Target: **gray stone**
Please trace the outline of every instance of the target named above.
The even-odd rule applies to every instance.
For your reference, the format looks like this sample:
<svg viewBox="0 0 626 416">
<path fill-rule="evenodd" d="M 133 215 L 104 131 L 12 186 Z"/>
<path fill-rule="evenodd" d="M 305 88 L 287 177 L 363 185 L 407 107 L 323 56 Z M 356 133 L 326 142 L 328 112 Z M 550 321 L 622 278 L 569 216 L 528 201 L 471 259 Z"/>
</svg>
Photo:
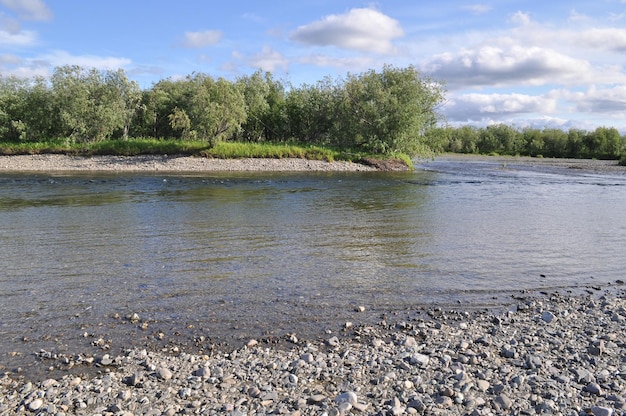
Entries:
<svg viewBox="0 0 626 416">
<path fill-rule="evenodd" d="M 157 369 L 157 375 L 160 379 L 165 380 L 169 380 L 171 379 L 173 375 L 171 371 L 168 369 L 164 367 L 161 367 Z"/>
<path fill-rule="evenodd" d="M 509 345 L 503 345 L 501 349 L 500 355 L 506 358 L 514 358 L 516 355 L 516 350 Z"/>
<path fill-rule="evenodd" d="M 490 383 L 488 381 L 484 380 L 478 380 L 476 383 L 477 388 L 482 392 L 486 392 L 489 388 L 490 387 Z"/>
<path fill-rule="evenodd" d="M 352 405 L 356 404 L 358 400 L 357 395 L 356 393 L 352 391 L 348 391 L 341 394 L 336 397 L 335 402 L 339 404 L 346 402 L 351 404 Z"/>
<path fill-rule="evenodd" d="M 210 377 L 211 377 L 211 372 L 210 368 L 206 367 L 199 367 L 201 368 L 196 369 L 193 374 L 194 376 L 199 377 L 206 379 Z"/>
<path fill-rule="evenodd" d="M 302 360 L 307 363 L 311 363 L 314 362 L 315 358 L 314 358 L 313 354 L 309 353 L 305 353 L 299 358 Z"/>
<path fill-rule="evenodd" d="M 338 337 L 334 336 L 327 340 L 327 344 L 332 347 L 338 347 L 340 344 Z"/>
<path fill-rule="evenodd" d="M 614 410 L 606 407 L 597 406 L 593 406 L 591 409 L 592 414 L 595 416 L 611 416 L 614 414 Z"/>
<path fill-rule="evenodd" d="M 544 322 L 548 323 L 552 323 L 555 319 L 556 317 L 553 313 L 549 311 L 546 311 L 542 313 L 541 318 Z"/>
<path fill-rule="evenodd" d="M 28 404 L 28 409 L 31 411 L 35 411 L 40 409 L 43 405 L 43 401 L 40 399 L 35 399 Z"/>
<path fill-rule="evenodd" d="M 311 396 L 310 396 L 308 400 L 309 403 L 313 403 L 315 404 L 320 403 L 326 400 L 328 398 L 324 395 L 320 394 L 315 394 Z"/>
<path fill-rule="evenodd" d="M 429 363 L 430 359 L 429 356 L 419 353 L 415 353 L 417 354 L 413 354 L 410 358 L 410 361 L 412 365 L 418 365 L 422 367 L 426 367 Z"/>
<path fill-rule="evenodd" d="M 593 382 L 591 383 L 590 383 L 585 387 L 585 391 L 595 395 L 602 395 L 602 388 L 597 383 Z"/>
<path fill-rule="evenodd" d="M 507 395 L 501 394 L 494 399 L 494 403 L 501 409 L 505 410 L 509 410 L 513 406 L 513 402 Z"/>
</svg>

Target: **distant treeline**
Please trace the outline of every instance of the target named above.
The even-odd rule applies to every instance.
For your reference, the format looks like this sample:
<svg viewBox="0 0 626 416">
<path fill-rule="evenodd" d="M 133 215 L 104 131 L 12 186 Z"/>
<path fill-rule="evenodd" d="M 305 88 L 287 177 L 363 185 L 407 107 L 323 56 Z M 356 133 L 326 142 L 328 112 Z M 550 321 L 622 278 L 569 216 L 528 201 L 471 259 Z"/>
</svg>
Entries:
<svg viewBox="0 0 626 416">
<path fill-rule="evenodd" d="M 271 73 L 259 71 L 232 81 L 196 72 L 182 79 L 165 79 L 144 90 L 128 78 L 123 70 L 102 71 L 74 66 L 57 67 L 50 78 L 21 79 L 13 77 L 0 77 L 0 141 L 16 143 L 46 141 L 62 138 L 73 144 L 133 138 L 159 138 L 206 141 L 209 147 L 223 141 L 313 144 L 374 153 L 400 152 L 412 155 L 427 151 L 426 132 L 437 124 L 439 117 L 437 110 L 444 98 L 443 87 L 438 83 L 424 77 L 413 67 L 403 68 L 387 67 L 335 80 L 326 78 L 313 85 L 291 86 L 274 78 Z"/>
<path fill-rule="evenodd" d="M 212 146 L 221 141 L 283 143 L 325 146 L 350 151 L 380 154 L 403 153 L 411 156 L 447 152 L 582 158 L 622 159 L 626 164 L 626 140 L 615 128 L 601 127 L 594 131 L 547 129 L 518 129 L 502 124 L 485 127 L 437 127 L 444 120 L 438 112 L 444 100 L 444 89 L 441 84 L 423 76 L 413 67 L 401 68 L 386 66 L 380 71 L 373 70 L 339 79 L 326 78 L 312 85 L 293 86 L 274 78 L 271 73 L 258 71 L 231 81 L 196 72 L 181 79 L 164 79 L 143 90 L 122 71 L 102 71 L 75 66 L 63 66 L 55 69 L 51 77 L 26 79 L 0 76 L 0 143 L 38 143 L 61 139 L 71 145 L 132 138 L 172 139 L 184 141 L 203 141 Z"/>
<path fill-rule="evenodd" d="M 468 126 L 458 127 L 440 127 L 432 129 L 427 133 L 428 141 L 433 150 L 441 152 L 515 155 L 557 158 L 580 158 L 619 159 L 626 155 L 626 136 L 622 136 L 617 129 L 608 127 L 599 127 L 592 131 L 587 131 L 579 129 L 570 129 L 566 131 L 558 129 L 543 129 L 529 128 L 517 129 L 504 124 L 498 124 L 481 128 Z"/>
</svg>

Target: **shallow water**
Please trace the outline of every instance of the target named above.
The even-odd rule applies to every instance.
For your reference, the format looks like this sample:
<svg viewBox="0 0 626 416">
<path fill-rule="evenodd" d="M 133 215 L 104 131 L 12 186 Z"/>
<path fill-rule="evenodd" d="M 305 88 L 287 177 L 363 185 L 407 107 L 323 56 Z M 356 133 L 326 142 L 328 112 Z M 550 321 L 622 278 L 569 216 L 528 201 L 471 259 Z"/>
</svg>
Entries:
<svg viewBox="0 0 626 416">
<path fill-rule="evenodd" d="M 212 173 L 188 175 L 144 174 L 0 174 L 0 363 L 8 368 L 27 365 L 29 355 L 41 348 L 69 353 L 86 350 L 100 336 L 116 348 L 153 343 L 158 332 L 165 333 L 164 343 L 174 344 L 201 335 L 214 342 L 290 334 L 317 336 L 328 329 L 336 331 L 345 320 L 377 320 L 382 313 L 404 311 L 435 304 L 471 307 L 506 305 L 519 290 L 574 290 L 592 285 L 605 285 L 624 278 L 626 237 L 626 176 L 482 161 L 441 160 L 422 164 L 412 173 Z M 124 316 L 137 312 L 150 326 L 144 331 L 113 315 Z M 354 313 L 357 305 L 366 306 L 367 314 Z M 13 350 L 25 355 L 9 358 Z"/>
</svg>

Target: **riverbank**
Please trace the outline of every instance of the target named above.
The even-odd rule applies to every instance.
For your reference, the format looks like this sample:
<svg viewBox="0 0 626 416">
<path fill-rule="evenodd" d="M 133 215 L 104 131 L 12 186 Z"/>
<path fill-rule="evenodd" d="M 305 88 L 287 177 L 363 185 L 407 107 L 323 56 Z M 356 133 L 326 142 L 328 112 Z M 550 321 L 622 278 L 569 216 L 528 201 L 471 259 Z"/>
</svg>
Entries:
<svg viewBox="0 0 626 416">
<path fill-rule="evenodd" d="M 21 172 L 97 171 L 110 172 L 194 172 L 217 171 L 374 171 L 379 169 L 375 166 L 343 161 L 336 161 L 332 162 L 292 158 L 280 159 L 218 159 L 199 157 L 167 155 L 144 155 L 128 157 L 124 156 L 98 156 L 84 157 L 50 154 L 28 155 L 0 156 L 0 171 Z"/>
<path fill-rule="evenodd" d="M 458 311 L 435 308 L 426 311 L 423 318 L 394 322 L 382 317 L 377 325 L 353 326 L 347 321 L 341 333 L 329 334 L 324 341 L 300 340 L 294 333 L 281 348 L 254 339 L 235 351 L 206 351 L 196 354 L 180 352 L 175 348 L 157 352 L 134 348 L 119 356 L 109 356 L 105 351 L 94 357 L 41 352 L 38 356 L 52 367 L 93 366 L 99 373 L 92 377 L 70 374 L 37 382 L 6 375 L 0 379 L 0 415 L 34 414 L 81 415 L 269 414 L 310 415 L 375 414 L 484 415 L 507 414 L 619 415 L 626 413 L 626 341 L 622 332 L 626 319 L 626 300 L 621 280 L 609 291 L 589 290 L 590 294 L 574 296 L 555 293 L 533 296 L 521 293 L 515 296 L 515 307 L 504 313 Z"/>
<path fill-rule="evenodd" d="M 377 160 L 369 159 L 360 163 L 337 161 L 332 162 L 294 158 L 276 159 L 259 158 L 225 159 L 172 155 L 106 156 L 92 156 L 88 157 L 53 154 L 42 154 L 40 155 L 22 155 L 0 156 L 0 172 L 72 172 L 76 171 L 113 172 L 160 172 L 185 173 L 219 171 L 283 171 L 287 172 L 320 171 L 405 171 L 409 169 L 403 162 L 392 160 Z M 517 165 L 551 168 L 560 168 L 599 172 L 626 174 L 626 166 L 621 166 L 614 160 L 533 158 L 529 157 L 497 156 L 457 154 L 444 154 L 437 157 L 450 160 L 469 161 L 481 161 L 498 163 L 505 167 Z M 428 160 L 421 163 L 427 166 Z"/>
<path fill-rule="evenodd" d="M 496 156 L 465 154 L 448 153 L 438 156 L 449 160 L 488 162 L 500 164 L 504 168 L 520 165 L 541 168 L 559 168 L 602 173 L 617 173 L 626 174 L 626 166 L 619 165 L 619 161 L 615 160 L 581 159 L 557 158 L 542 158 L 522 156 Z"/>
</svg>

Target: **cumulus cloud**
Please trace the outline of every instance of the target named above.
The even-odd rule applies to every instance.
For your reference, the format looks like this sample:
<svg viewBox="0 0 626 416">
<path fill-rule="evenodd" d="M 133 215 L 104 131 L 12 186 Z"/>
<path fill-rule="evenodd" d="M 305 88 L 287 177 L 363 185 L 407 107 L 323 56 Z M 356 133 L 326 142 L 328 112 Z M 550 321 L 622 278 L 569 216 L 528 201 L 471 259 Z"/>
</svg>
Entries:
<svg viewBox="0 0 626 416">
<path fill-rule="evenodd" d="M 618 52 L 622 52 L 626 51 L 626 29 L 616 28 L 595 28 L 580 32 L 575 38 L 578 44 L 581 44 L 589 47 Z"/>
<path fill-rule="evenodd" d="M 185 32 L 184 37 L 181 43 L 182 47 L 189 48 L 198 49 L 217 44 L 220 40 L 222 36 L 222 32 L 215 30 L 209 30 L 201 32 Z"/>
<path fill-rule="evenodd" d="M 43 1 L 39 0 L 0 0 L 0 4 L 17 13 L 19 18 L 25 20 L 32 20 L 43 21 L 52 20 L 53 14 Z"/>
<path fill-rule="evenodd" d="M 437 79 L 444 79 L 450 88 L 517 85 L 543 85 L 555 82 L 563 83 L 578 82 L 581 76 L 588 74 L 590 66 L 588 62 L 570 57 L 553 50 L 546 49 L 539 47 L 529 47 L 513 46 L 509 48 L 505 48 L 490 46 L 484 46 L 479 48 L 463 50 L 456 53 L 449 53 L 436 56 L 423 65 L 423 71 L 428 73 Z"/>
<path fill-rule="evenodd" d="M 65 51 L 58 50 L 43 56 L 38 60 L 47 62 L 52 67 L 67 65 L 76 65 L 88 68 L 95 68 L 105 70 L 114 70 L 125 67 L 131 63 L 130 59 L 118 57 L 105 57 L 93 55 L 72 55 Z"/>
<path fill-rule="evenodd" d="M 626 114 L 626 86 L 618 86 L 603 88 L 598 88 L 594 86 L 583 92 L 565 92 L 562 96 L 575 104 L 577 110 L 582 112 L 603 113 L 621 115 Z"/>
<path fill-rule="evenodd" d="M 281 69 L 286 70 L 288 67 L 289 61 L 279 52 L 265 45 L 260 53 L 256 54 L 249 59 L 248 62 L 250 66 L 255 68 L 259 68 L 265 71 L 273 72 L 277 69 Z"/>
<path fill-rule="evenodd" d="M 292 40 L 306 45 L 323 46 L 334 46 L 344 49 L 385 54 L 392 53 L 394 49 L 392 41 L 404 35 L 404 31 L 398 21 L 376 10 L 368 8 L 355 8 L 344 14 L 327 16 L 322 19 L 306 25 L 298 27 L 290 36 Z"/>
<path fill-rule="evenodd" d="M 449 120 L 454 121 L 482 120 L 486 118 L 494 120 L 498 120 L 516 115 L 528 113 L 535 113 L 546 114 L 554 112 L 556 108 L 557 101 L 554 97 L 544 96 L 534 96 L 522 94 L 486 94 L 471 93 L 460 95 L 449 100 L 444 107 L 444 112 Z"/>
<path fill-rule="evenodd" d="M 35 32 L 29 31 L 21 31 L 14 33 L 4 30 L 0 30 L 0 45 L 11 46 L 26 46 L 34 44 L 36 42 L 37 36 Z"/>
</svg>

